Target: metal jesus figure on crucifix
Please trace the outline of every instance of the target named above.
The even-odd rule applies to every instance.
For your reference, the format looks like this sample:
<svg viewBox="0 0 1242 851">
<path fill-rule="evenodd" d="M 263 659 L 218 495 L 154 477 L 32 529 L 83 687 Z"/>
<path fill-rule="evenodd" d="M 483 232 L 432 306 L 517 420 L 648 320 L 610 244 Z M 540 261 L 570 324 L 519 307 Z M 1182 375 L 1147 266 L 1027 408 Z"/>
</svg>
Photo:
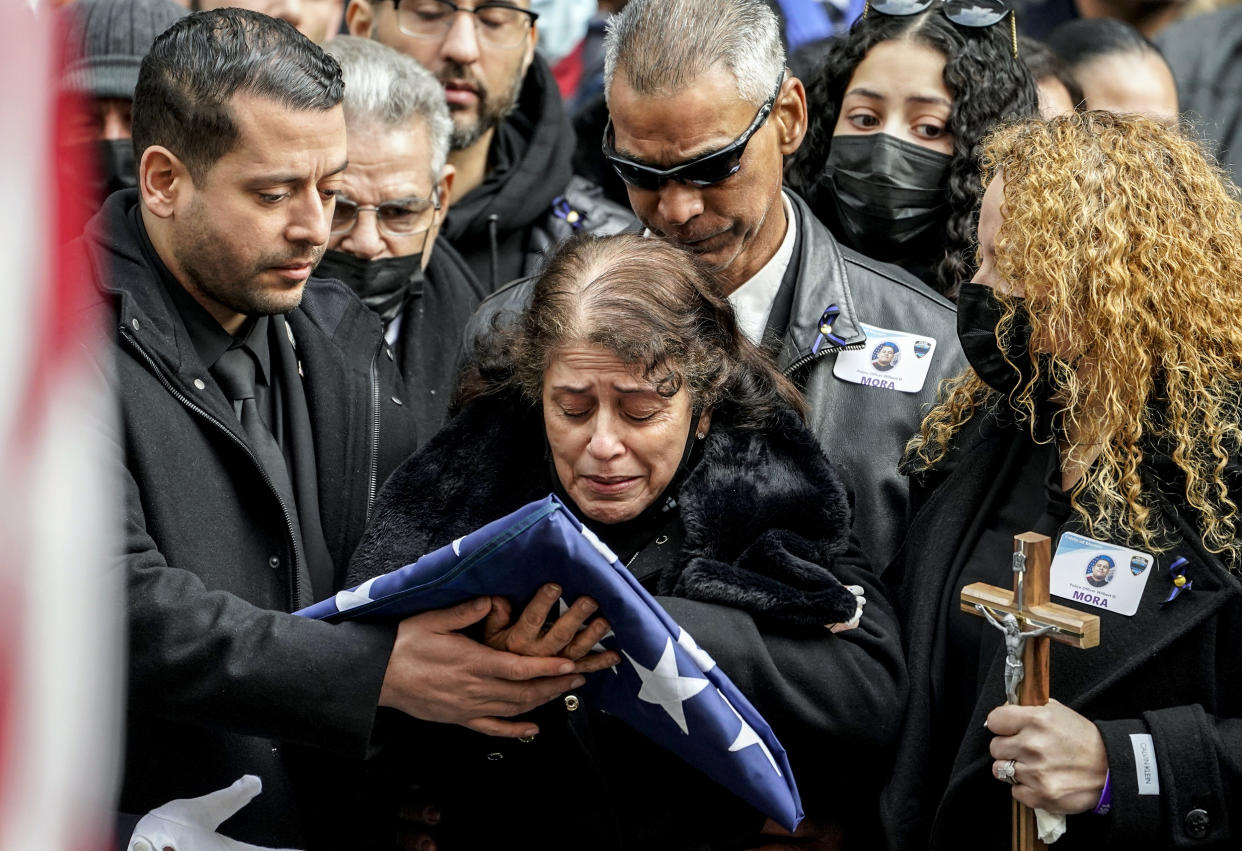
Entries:
<svg viewBox="0 0 1242 851">
<path fill-rule="evenodd" d="M 1023 660 L 1023 656 L 1026 639 L 1038 637 L 1058 628 L 1053 625 L 1046 625 L 1023 632 L 1014 614 L 1007 612 L 999 623 L 988 608 L 981 604 L 976 604 L 976 608 L 988 621 L 993 626 L 1002 631 L 1006 647 L 1004 683 L 1008 703 L 1016 706 L 1019 702 L 1018 689 L 1024 677 L 1025 666 Z"/>
</svg>

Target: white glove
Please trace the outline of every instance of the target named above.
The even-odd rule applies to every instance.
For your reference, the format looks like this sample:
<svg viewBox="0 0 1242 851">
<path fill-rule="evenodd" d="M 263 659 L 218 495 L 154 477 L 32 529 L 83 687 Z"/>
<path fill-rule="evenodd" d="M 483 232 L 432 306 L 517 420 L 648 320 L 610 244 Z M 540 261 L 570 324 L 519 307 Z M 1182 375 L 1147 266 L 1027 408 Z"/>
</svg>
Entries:
<svg viewBox="0 0 1242 851">
<path fill-rule="evenodd" d="M 236 841 L 215 832 L 218 825 L 246 806 L 261 790 L 261 779 L 253 775 L 244 775 L 229 787 L 197 798 L 174 800 L 148 813 L 138 823 L 127 845 L 128 851 L 237 851 L 293 851 L 293 849 L 266 849 Z"/>
</svg>

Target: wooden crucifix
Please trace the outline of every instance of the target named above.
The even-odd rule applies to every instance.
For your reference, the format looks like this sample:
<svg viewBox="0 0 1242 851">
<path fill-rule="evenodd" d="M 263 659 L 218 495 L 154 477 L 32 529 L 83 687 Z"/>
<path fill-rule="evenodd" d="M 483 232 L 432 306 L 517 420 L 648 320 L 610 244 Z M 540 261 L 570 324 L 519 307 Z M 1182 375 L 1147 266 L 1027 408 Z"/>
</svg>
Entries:
<svg viewBox="0 0 1242 851">
<path fill-rule="evenodd" d="M 1050 602 L 1051 541 L 1049 537 L 1032 532 L 1015 535 L 1012 564 L 1013 590 L 976 582 L 961 591 L 961 609 L 971 614 L 984 617 L 1005 633 L 1007 653 L 1006 664 L 1006 683 L 1007 701 L 1025 705 L 1043 705 L 1049 701 L 1050 679 L 1049 670 L 1050 644 L 1053 640 L 1082 649 L 1097 646 L 1099 639 L 1099 617 Z M 1047 847 L 1038 838 L 1033 810 L 1013 800 L 1012 851 L 1038 851 Z"/>
</svg>

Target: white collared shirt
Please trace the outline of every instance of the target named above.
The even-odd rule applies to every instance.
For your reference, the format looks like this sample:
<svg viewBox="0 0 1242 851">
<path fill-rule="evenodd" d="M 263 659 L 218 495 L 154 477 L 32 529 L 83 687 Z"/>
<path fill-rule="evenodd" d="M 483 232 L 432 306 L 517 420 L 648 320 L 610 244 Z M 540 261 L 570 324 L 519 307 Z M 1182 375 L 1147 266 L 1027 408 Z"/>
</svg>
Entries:
<svg viewBox="0 0 1242 851">
<path fill-rule="evenodd" d="M 728 296 L 737 316 L 739 326 L 749 339 L 757 345 L 761 344 L 767 322 L 788 266 L 791 260 L 796 239 L 796 222 L 792 205 L 783 191 L 781 198 L 787 224 L 785 235 L 777 251 L 757 273 Z"/>
</svg>

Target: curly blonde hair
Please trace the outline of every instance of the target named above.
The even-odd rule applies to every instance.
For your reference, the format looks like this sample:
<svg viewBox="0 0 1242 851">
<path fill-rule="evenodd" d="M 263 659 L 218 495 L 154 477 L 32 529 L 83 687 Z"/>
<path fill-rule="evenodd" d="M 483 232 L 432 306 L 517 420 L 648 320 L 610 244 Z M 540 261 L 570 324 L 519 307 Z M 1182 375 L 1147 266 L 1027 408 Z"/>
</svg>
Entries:
<svg viewBox="0 0 1242 851">
<path fill-rule="evenodd" d="M 1224 472 L 1242 444 L 1239 421 L 1242 380 L 1242 211 L 1231 183 L 1195 142 L 1152 120 L 1095 111 L 1044 120 L 1032 119 L 997 129 L 984 141 L 984 183 L 1003 178 L 1002 220 L 993 246 L 998 277 L 1024 287 L 1022 300 L 996 293 L 1004 308 L 996 333 L 1003 342 L 1013 335 L 1022 305 L 1030 321 L 1029 363 L 1011 364 L 1023 378 L 1006 400 L 970 370 L 942 384 L 940 400 L 906 448 L 905 469 L 915 472 L 931 469 L 946 457 L 955 434 L 979 411 L 1010 408 L 1036 439 L 1036 404 L 1051 393 L 1062 433 L 1101 452 L 1071 492 L 1073 508 L 1093 536 L 1131 538 L 1157 553 L 1168 548 L 1169 535 L 1155 510 L 1157 496 L 1144 486 L 1139 471 L 1145 452 L 1169 457 L 1183 480 L 1174 484 L 1193 513 L 1204 546 L 1238 570 L 1242 553 L 1237 537 L 1238 515 Z"/>
</svg>

